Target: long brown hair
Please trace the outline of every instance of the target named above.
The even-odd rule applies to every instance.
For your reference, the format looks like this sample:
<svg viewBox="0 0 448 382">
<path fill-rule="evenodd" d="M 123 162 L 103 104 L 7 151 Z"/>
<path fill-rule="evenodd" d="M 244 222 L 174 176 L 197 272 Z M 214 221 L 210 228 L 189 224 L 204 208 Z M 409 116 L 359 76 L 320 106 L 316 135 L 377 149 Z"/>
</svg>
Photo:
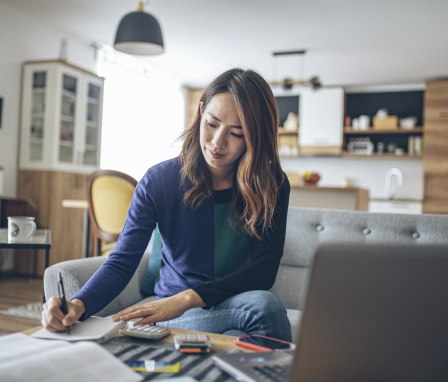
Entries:
<svg viewBox="0 0 448 382">
<path fill-rule="evenodd" d="M 238 223 L 245 232 L 251 236 L 260 239 L 262 234 L 272 226 L 276 203 L 283 177 L 278 154 L 277 140 L 278 126 L 278 111 L 274 97 L 268 83 L 255 71 L 235 68 L 225 72 L 219 76 L 204 90 L 192 125 L 182 134 L 183 144 L 180 157 L 182 161 L 182 180 L 185 184 L 189 182 L 190 186 L 183 199 L 184 204 L 196 208 L 204 201 L 213 195 L 211 176 L 201 150 L 199 137 L 201 120 L 200 105 L 205 108 L 213 97 L 222 93 L 230 93 L 234 100 L 243 131 L 246 143 L 246 150 L 235 164 L 234 180 L 235 198 L 234 202 Z"/>
</svg>

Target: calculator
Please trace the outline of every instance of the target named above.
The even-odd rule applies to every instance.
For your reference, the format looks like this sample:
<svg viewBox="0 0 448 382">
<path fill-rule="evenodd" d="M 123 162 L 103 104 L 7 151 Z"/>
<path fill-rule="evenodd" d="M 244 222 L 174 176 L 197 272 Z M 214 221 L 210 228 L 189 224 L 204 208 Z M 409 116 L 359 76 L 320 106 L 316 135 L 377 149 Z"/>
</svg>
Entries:
<svg viewBox="0 0 448 382">
<path fill-rule="evenodd" d="M 160 326 L 156 326 L 148 324 L 144 325 L 136 325 L 132 322 L 128 322 L 126 326 L 120 330 L 120 333 L 129 336 L 135 337 L 152 340 L 158 340 L 167 336 L 171 333 L 170 329 L 165 327 Z"/>
<path fill-rule="evenodd" d="M 174 348 L 184 353 L 208 353 L 212 350 L 212 345 L 210 340 L 208 336 L 204 334 L 175 334 L 174 339 Z"/>
</svg>

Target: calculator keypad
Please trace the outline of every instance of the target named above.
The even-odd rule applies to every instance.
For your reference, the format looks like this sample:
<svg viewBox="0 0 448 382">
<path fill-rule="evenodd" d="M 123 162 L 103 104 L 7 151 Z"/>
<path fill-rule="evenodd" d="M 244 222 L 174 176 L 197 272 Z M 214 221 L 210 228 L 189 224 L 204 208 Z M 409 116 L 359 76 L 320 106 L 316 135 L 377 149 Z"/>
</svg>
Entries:
<svg viewBox="0 0 448 382">
<path fill-rule="evenodd" d="M 132 323 L 128 323 L 126 327 L 121 330 L 122 334 L 142 338 L 157 340 L 169 335 L 171 333 L 169 328 L 151 325 L 141 325 L 137 326 Z"/>
<path fill-rule="evenodd" d="M 192 342 L 201 342 L 208 341 L 209 339 L 207 335 L 199 334 L 178 334 L 177 333 L 176 338 L 183 341 Z"/>
</svg>

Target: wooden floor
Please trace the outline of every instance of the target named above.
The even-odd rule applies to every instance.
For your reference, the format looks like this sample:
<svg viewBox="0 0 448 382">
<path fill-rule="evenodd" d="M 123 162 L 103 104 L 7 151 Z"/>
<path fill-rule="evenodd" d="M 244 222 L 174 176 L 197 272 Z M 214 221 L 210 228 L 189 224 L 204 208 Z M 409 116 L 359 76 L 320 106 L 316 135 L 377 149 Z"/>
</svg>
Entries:
<svg viewBox="0 0 448 382">
<path fill-rule="evenodd" d="M 0 310 L 42 300 L 43 280 L 40 278 L 9 278 L 1 279 L 0 277 Z M 29 319 L 4 315 L 0 314 L 0 335 L 22 331 L 40 325 L 40 321 L 31 320 Z"/>
</svg>

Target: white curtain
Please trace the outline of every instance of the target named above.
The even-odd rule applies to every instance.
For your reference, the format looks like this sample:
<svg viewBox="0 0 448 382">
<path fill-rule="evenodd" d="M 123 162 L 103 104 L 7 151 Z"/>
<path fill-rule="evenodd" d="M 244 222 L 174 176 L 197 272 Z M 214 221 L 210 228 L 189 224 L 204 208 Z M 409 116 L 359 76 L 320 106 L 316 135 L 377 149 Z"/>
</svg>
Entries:
<svg viewBox="0 0 448 382">
<path fill-rule="evenodd" d="M 131 56 L 119 53 L 105 46 L 98 51 L 98 74 L 105 78 L 102 129 L 101 168 L 122 171 L 140 180 L 149 167 L 162 161 L 179 155 L 181 143 L 176 141 L 184 129 L 185 121 L 185 96 L 179 82 L 167 73 Z"/>
</svg>

